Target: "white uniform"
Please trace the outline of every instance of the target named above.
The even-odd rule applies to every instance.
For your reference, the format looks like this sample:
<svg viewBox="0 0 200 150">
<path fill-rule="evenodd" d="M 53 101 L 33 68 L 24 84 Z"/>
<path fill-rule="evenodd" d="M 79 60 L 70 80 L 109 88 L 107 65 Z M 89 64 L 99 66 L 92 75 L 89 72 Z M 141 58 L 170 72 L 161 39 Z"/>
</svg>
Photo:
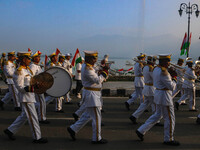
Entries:
<svg viewBox="0 0 200 150">
<path fill-rule="evenodd" d="M 86 108 L 86 109 L 79 120 L 74 124 L 69 127 L 76 133 L 89 121 L 92 120 L 92 124 L 93 132 L 92 141 L 98 141 L 102 139 L 101 136 L 101 113 L 100 108 L 102 104 L 101 101 L 101 93 L 102 83 L 104 80 L 106 78 L 101 75 L 99 77 L 98 74 L 97 74 L 92 66 L 88 64 L 83 64 L 82 67 L 81 73 L 82 83 L 84 87 L 82 96 L 83 102 Z"/>
<path fill-rule="evenodd" d="M 173 132 L 174 134 L 175 121 L 174 108 L 172 98 L 172 92 L 174 89 L 176 85 L 171 79 L 170 75 L 165 68 L 157 67 L 156 67 L 153 72 L 153 82 L 156 89 L 155 92 L 154 97 L 154 101 L 156 105 L 156 111 L 153 115 L 149 117 L 145 123 L 141 126 L 139 127 L 138 131 L 144 135 L 147 131 L 151 129 L 163 116 L 164 118 L 164 142 L 167 142 L 175 140 L 174 139 Z"/>
<path fill-rule="evenodd" d="M 35 104 L 34 103 L 36 102 L 35 98 L 35 94 L 32 92 L 26 92 L 25 87 L 30 87 L 30 80 L 33 74 L 29 67 L 26 67 L 20 66 L 14 74 L 14 81 L 19 92 L 19 98 L 21 103 L 22 109 L 21 115 L 17 117 L 17 118 L 8 128 L 8 130 L 15 134 L 27 120 L 28 119 L 29 124 L 31 128 L 33 139 L 35 139 L 37 140 L 41 138 L 41 133 L 39 124 L 38 119 L 37 113 L 35 108 Z"/>
<path fill-rule="evenodd" d="M 46 103 L 45 99 L 44 94 L 35 94 L 36 102 L 36 107 L 38 114 L 39 121 L 43 121 L 46 120 Z M 32 76 L 37 75 L 43 72 L 43 71 L 40 65 L 38 65 L 34 63 L 33 62 L 30 66 L 31 71 L 32 70 L 33 74 L 34 75 Z"/>
<path fill-rule="evenodd" d="M 140 104 L 140 106 L 138 108 L 132 115 L 133 116 L 136 118 L 139 118 L 142 113 L 151 105 L 152 105 L 152 112 L 155 112 L 155 105 L 153 101 L 154 97 L 154 93 L 155 87 L 153 85 L 153 66 L 151 65 L 146 65 L 143 69 L 144 79 L 145 85 L 143 91 L 144 98 L 144 102 Z"/>
<path fill-rule="evenodd" d="M 69 66 L 71 66 L 71 62 L 69 60 L 65 60 L 63 63 L 63 67 L 67 69 L 72 76 L 72 68 Z M 69 102 L 73 99 L 70 98 L 70 92 L 68 92 L 65 98 L 66 101 Z"/>
<path fill-rule="evenodd" d="M 9 88 L 9 92 L 7 93 L 6 94 L 2 100 L 6 105 L 9 101 L 10 103 L 11 97 L 13 100 L 15 108 L 16 107 L 20 107 L 20 104 L 18 96 L 18 91 L 14 83 L 13 79 L 13 75 L 15 71 L 16 67 L 16 65 L 12 62 L 8 60 L 4 65 L 4 73 L 7 79 L 7 83 Z"/>
<path fill-rule="evenodd" d="M 195 89 L 196 91 L 195 84 L 195 79 L 197 79 L 197 75 L 196 77 L 194 70 L 191 68 L 189 67 L 187 68 L 185 73 L 187 73 L 184 76 L 186 79 L 184 80 L 183 86 L 182 86 L 184 90 L 184 94 L 178 101 L 178 102 L 180 105 L 182 101 L 186 99 L 189 99 L 189 110 L 195 110 Z M 191 80 L 189 81 L 188 81 L 189 80 Z"/>
<path fill-rule="evenodd" d="M 135 66 L 134 67 L 134 71 L 135 77 L 134 81 L 135 89 L 134 93 L 130 96 L 133 96 L 126 102 L 130 105 L 135 102 L 136 99 L 139 98 L 140 98 L 140 103 L 143 103 L 144 99 L 142 92 L 144 85 L 144 79 L 142 69 L 141 65 L 142 66 L 140 63 L 136 62 Z"/>
<path fill-rule="evenodd" d="M 172 94 L 173 99 L 179 92 L 181 92 L 181 96 L 182 96 L 184 92 L 182 86 L 183 81 L 184 83 L 184 78 L 183 77 L 184 73 L 179 69 L 174 70 L 176 71 L 177 75 L 177 82 L 176 87 Z"/>
</svg>

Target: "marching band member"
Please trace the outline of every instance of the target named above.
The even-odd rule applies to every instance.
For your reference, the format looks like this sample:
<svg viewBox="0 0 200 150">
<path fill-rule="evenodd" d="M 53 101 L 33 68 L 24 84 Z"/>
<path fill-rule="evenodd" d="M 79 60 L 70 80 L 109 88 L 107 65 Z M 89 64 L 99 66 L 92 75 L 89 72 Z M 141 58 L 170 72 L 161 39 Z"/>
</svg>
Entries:
<svg viewBox="0 0 200 150">
<path fill-rule="evenodd" d="M 72 66 L 70 61 L 71 57 L 71 53 L 67 53 L 65 56 L 66 59 L 65 60 L 63 64 L 63 67 L 67 69 L 72 77 L 73 77 L 72 70 Z M 72 100 L 70 97 L 70 91 L 69 91 L 66 96 L 65 98 L 66 100 L 66 104 L 71 104 L 71 100 Z"/>
<path fill-rule="evenodd" d="M 177 82 L 176 87 L 172 94 L 172 98 L 173 98 L 180 92 L 181 92 L 181 96 L 182 96 L 184 92 L 182 88 L 182 84 L 184 81 L 183 75 L 184 75 L 183 71 L 182 71 L 179 69 L 175 69 L 175 70 L 177 74 Z M 184 59 L 179 58 L 177 64 L 178 66 L 182 67 L 184 62 Z M 184 101 L 183 103 L 185 103 Z"/>
<path fill-rule="evenodd" d="M 153 85 L 153 73 L 154 65 L 156 61 L 156 58 L 152 56 L 148 56 L 147 59 L 147 64 L 143 69 L 144 81 L 145 85 L 143 91 L 144 98 L 144 102 L 140 104 L 140 105 L 136 111 L 131 115 L 129 119 L 134 123 L 132 124 L 137 124 L 136 120 L 140 117 L 145 110 L 151 105 L 152 107 L 152 111 L 154 114 L 155 110 L 155 105 L 153 101 L 154 99 L 154 93 L 155 87 Z"/>
<path fill-rule="evenodd" d="M 171 77 L 168 71 L 167 70 L 168 66 L 170 65 L 171 55 L 159 55 L 159 65 L 154 69 L 153 74 L 153 84 L 156 88 L 154 96 L 154 101 L 156 105 L 156 111 L 153 115 L 149 117 L 145 123 L 136 130 L 137 135 L 140 139 L 142 142 L 144 139 L 144 134 L 149 130 L 163 117 L 164 119 L 164 144 L 168 145 L 172 145 L 177 146 L 181 144 L 179 142 L 174 140 L 174 135 L 175 119 L 173 102 L 172 97 L 172 92 L 174 89 L 176 85 L 176 83 L 172 81 Z"/>
<path fill-rule="evenodd" d="M 197 79 L 197 75 L 196 77 L 195 72 L 193 68 L 192 69 L 193 63 L 194 62 L 190 59 L 186 61 L 186 63 L 188 66 L 185 72 L 184 77 L 185 79 L 183 83 L 184 95 L 182 96 L 181 97 L 176 103 L 175 101 L 175 106 L 178 111 L 179 109 L 179 105 L 181 104 L 182 100 L 189 99 L 189 111 L 197 111 L 195 107 L 195 89 L 196 91 L 195 84 L 195 79 Z"/>
<path fill-rule="evenodd" d="M 31 70 L 28 66 L 29 66 L 31 61 L 30 59 L 31 53 L 29 52 L 18 52 L 19 59 L 20 61 L 20 65 L 15 72 L 13 77 L 17 88 L 19 92 L 19 97 L 21 104 L 22 110 L 21 115 L 17 117 L 17 118 L 8 128 L 4 130 L 4 133 L 10 138 L 8 139 L 14 140 L 16 139 L 14 135 L 28 119 L 29 124 L 32 132 L 33 140 L 34 138 L 33 143 L 46 143 L 48 142 L 46 138 L 42 138 L 39 124 L 37 114 L 34 103 L 36 102 L 35 98 L 34 89 L 38 88 L 40 86 L 36 84 L 38 83 L 31 85 L 30 83 L 31 77 L 32 79 L 33 74 Z"/>
<path fill-rule="evenodd" d="M 84 59 L 85 58 L 81 57 L 82 61 L 77 64 L 76 67 L 75 75 L 76 85 L 76 94 L 77 98 L 81 98 L 81 93 L 80 92 L 83 87 L 81 79 L 81 72 L 82 64 L 84 63 Z"/>
<path fill-rule="evenodd" d="M 100 75 L 98 75 L 93 67 L 97 60 L 98 54 L 98 52 L 94 51 L 84 51 L 85 55 L 85 62 L 82 67 L 81 72 L 82 83 L 84 87 L 82 96 L 86 109 L 79 120 L 74 124 L 67 128 L 68 131 L 70 135 L 73 140 L 76 140 L 75 134 L 89 121 L 92 120 L 92 126 L 93 130 L 92 143 L 95 144 L 103 144 L 107 143 L 107 140 L 103 139 L 101 136 L 101 113 L 100 108 L 102 104 L 101 101 L 101 93 L 102 83 L 106 78 L 108 74 L 108 70 L 104 69 L 104 71 L 102 71 Z"/>
<path fill-rule="evenodd" d="M 35 94 L 36 101 L 37 103 L 36 102 L 36 107 L 38 114 L 39 123 L 46 124 L 50 123 L 49 122 L 48 120 L 47 122 L 46 113 L 46 103 L 44 94 Z M 32 69 L 33 75 L 33 76 L 37 75 L 43 72 L 43 71 L 39 63 L 40 63 L 41 58 L 40 58 L 42 53 L 39 51 L 38 51 L 34 54 L 33 54 L 32 58 L 32 62 L 30 66 L 31 71 Z"/>
<path fill-rule="evenodd" d="M 137 55 L 138 61 L 136 61 L 134 68 L 135 79 L 134 80 L 135 90 L 133 94 L 132 94 L 130 99 L 129 100 L 125 102 L 125 106 L 127 110 L 130 110 L 130 105 L 134 103 L 137 98 L 140 98 L 140 103 L 143 103 L 143 97 L 142 92 L 144 85 L 144 78 L 142 70 L 144 66 L 144 64 L 143 64 L 145 60 L 146 56 L 146 55 L 141 53 L 138 57 Z"/>
<path fill-rule="evenodd" d="M 3 105 L 6 104 L 11 101 L 11 97 L 13 99 L 14 105 L 15 108 L 13 108 L 17 111 L 21 111 L 20 104 L 18 96 L 18 91 L 14 83 L 13 78 L 14 73 L 16 68 L 16 65 L 14 63 L 15 59 L 16 59 L 14 50 L 13 52 L 9 52 L 8 55 L 8 60 L 4 65 L 4 73 L 7 79 L 7 83 L 9 88 L 9 91 L 0 102 L 0 106 L 3 110 L 4 109 Z"/>
<path fill-rule="evenodd" d="M 62 112 L 63 111 L 62 108 L 62 102 L 64 98 L 62 97 L 58 97 L 60 98 L 56 98 L 56 112 Z M 65 56 L 63 55 L 59 55 L 58 66 L 61 66 L 62 68 L 65 58 Z"/>
<path fill-rule="evenodd" d="M 58 106 L 57 103 L 58 105 L 57 101 L 60 101 L 58 99 L 60 98 L 56 98 L 51 96 L 47 96 L 45 100 L 47 105 L 55 99 L 56 101 L 56 109 L 55 111 L 61 113 L 65 112 L 61 109 L 59 108 L 61 107 L 57 107 Z M 51 62 L 47 68 L 54 67 L 55 66 L 59 66 L 58 62 L 57 61 L 58 57 L 55 52 L 53 53 L 49 56 L 51 60 Z"/>
</svg>

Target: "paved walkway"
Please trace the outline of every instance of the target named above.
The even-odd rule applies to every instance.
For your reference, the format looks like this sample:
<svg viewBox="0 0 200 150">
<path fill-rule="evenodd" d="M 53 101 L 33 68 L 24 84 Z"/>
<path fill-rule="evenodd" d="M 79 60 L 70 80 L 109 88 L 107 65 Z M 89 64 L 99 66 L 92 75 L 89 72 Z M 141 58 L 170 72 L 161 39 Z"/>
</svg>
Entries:
<svg viewBox="0 0 200 150">
<path fill-rule="evenodd" d="M 136 109 L 138 107 L 139 101 L 132 105 L 130 111 L 127 111 L 124 106 L 124 103 L 127 99 L 127 97 L 103 97 L 104 103 L 104 109 L 105 111 L 102 115 L 103 123 L 106 125 L 102 127 L 102 137 L 108 140 L 108 143 L 104 145 L 95 145 L 91 144 L 92 131 L 91 122 L 90 122 L 79 131 L 76 136 L 78 141 L 72 141 L 67 131 L 67 127 L 74 123 L 72 116 L 73 112 L 78 109 L 76 103 L 81 100 L 72 96 L 73 101 L 73 105 L 67 105 L 63 104 L 63 109 L 65 113 L 55 113 L 55 103 L 47 105 L 47 119 L 52 123 L 45 125 L 41 125 L 42 137 L 48 137 L 49 143 L 45 144 L 32 144 L 32 137 L 28 123 L 24 124 L 20 130 L 16 134 L 16 141 L 10 141 L 7 136 L 4 135 L 3 130 L 9 126 L 16 118 L 21 113 L 14 111 L 12 103 L 5 105 L 5 110 L 3 111 L 0 110 L 0 150 L 13 150 L 17 149 L 26 150 L 162 150 L 160 149 L 168 150 L 172 150 L 176 149 L 183 150 L 195 150 L 200 149 L 200 125 L 195 124 L 196 117 L 199 112 L 188 112 L 188 105 L 184 106 L 180 106 L 180 110 L 178 111 L 175 110 L 176 119 L 175 134 L 175 139 L 181 142 L 181 146 L 177 147 L 169 146 L 162 144 L 163 140 L 163 127 L 154 126 L 144 137 L 144 141 L 142 142 L 140 141 L 134 131 L 151 115 L 151 109 L 149 108 L 149 112 L 144 113 L 138 120 L 138 125 L 133 125 L 129 119 L 129 117 Z M 197 101 L 197 108 L 199 108 L 200 102 L 198 97 Z M 163 120 L 160 122 L 163 123 Z"/>
</svg>

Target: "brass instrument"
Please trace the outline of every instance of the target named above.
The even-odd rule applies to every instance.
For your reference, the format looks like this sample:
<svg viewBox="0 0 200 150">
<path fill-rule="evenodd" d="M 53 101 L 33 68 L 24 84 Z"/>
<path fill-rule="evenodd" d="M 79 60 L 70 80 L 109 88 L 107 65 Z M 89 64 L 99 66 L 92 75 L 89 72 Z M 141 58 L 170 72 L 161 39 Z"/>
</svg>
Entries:
<svg viewBox="0 0 200 150">
<path fill-rule="evenodd" d="M 181 71 L 182 72 L 186 75 L 190 77 L 193 77 L 185 72 L 186 70 L 180 66 L 176 65 L 172 63 L 169 64 L 176 69 Z M 200 82 L 200 80 L 198 79 L 194 79 L 199 82 Z M 183 78 L 187 80 L 188 79 L 183 76 Z M 190 80 L 190 82 L 191 82 L 191 81 Z"/>
</svg>

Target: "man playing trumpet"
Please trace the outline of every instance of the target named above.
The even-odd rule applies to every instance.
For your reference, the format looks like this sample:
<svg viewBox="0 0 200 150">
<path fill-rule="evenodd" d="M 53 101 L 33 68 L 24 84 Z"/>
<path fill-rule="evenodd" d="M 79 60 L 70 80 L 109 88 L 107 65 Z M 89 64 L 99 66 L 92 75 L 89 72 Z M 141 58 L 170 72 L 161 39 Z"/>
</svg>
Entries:
<svg viewBox="0 0 200 150">
<path fill-rule="evenodd" d="M 183 92 L 182 85 L 183 81 L 184 83 L 184 77 L 183 79 L 184 72 L 177 68 L 175 68 L 175 70 L 177 74 L 177 82 L 175 90 L 173 91 L 172 95 L 173 99 L 179 92 L 181 92 L 181 96 L 182 96 L 184 91 Z M 184 63 L 184 59 L 179 58 L 177 64 L 178 66 L 182 67 Z"/>
<path fill-rule="evenodd" d="M 182 101 L 188 98 L 189 100 L 189 111 L 197 111 L 195 107 L 195 89 L 196 91 L 195 84 L 195 80 L 197 79 L 197 75 L 196 77 L 195 72 L 193 68 L 192 69 L 193 65 L 193 61 L 190 59 L 186 61 L 186 65 L 188 66 L 185 72 L 184 76 L 185 80 L 184 80 L 182 88 L 184 89 L 184 95 L 182 96 L 181 97 L 176 103 L 175 101 L 175 106 L 177 110 L 179 109 L 179 105 L 180 105 Z"/>
</svg>

